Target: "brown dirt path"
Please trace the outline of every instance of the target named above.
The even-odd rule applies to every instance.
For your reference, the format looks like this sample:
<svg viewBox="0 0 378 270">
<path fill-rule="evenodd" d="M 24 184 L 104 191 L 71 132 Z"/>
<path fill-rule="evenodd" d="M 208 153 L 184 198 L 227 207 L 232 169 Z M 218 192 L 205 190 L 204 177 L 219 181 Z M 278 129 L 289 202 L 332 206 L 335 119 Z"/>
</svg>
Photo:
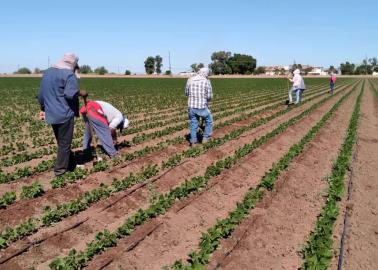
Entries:
<svg viewBox="0 0 378 270">
<path fill-rule="evenodd" d="M 293 160 L 289 167 L 279 178 L 273 192 L 268 194 L 256 208 L 252 210 L 251 214 L 237 229 L 229 239 L 221 242 L 222 248 L 215 253 L 207 269 L 215 269 L 218 265 L 219 269 L 297 269 L 302 265 L 302 260 L 298 252 L 308 236 L 313 229 L 324 202 L 322 195 L 328 185 L 324 177 L 331 172 L 333 160 L 337 159 L 338 151 L 343 141 L 358 92 L 356 91 L 340 108 L 303 152 Z"/>
<path fill-rule="evenodd" d="M 129 269 L 161 269 L 163 266 L 172 264 L 175 259 L 184 258 L 190 250 L 195 249 L 198 244 L 201 233 L 214 224 L 216 220 L 227 216 L 228 212 L 232 210 L 237 202 L 241 200 L 249 188 L 255 186 L 267 170 L 295 143 L 310 129 L 335 102 L 334 100 L 312 114 L 298 124 L 293 126 L 245 158 L 235 167 L 215 179 L 211 182 L 217 182 L 210 189 L 194 199 L 186 207 L 179 211 L 172 210 L 168 212 L 167 216 L 161 217 L 162 225 L 149 236 L 134 249 L 125 253 L 125 243 L 128 243 L 127 239 L 122 240 L 117 247 L 99 256 L 93 263 L 88 266 L 88 269 L 95 269 L 103 262 L 102 259 L 114 256 L 116 260 L 105 269 L 118 269 L 123 266 L 128 265 Z"/>
<path fill-rule="evenodd" d="M 351 206 L 348 225 L 346 232 L 347 237 L 346 240 L 343 269 L 350 270 L 373 270 L 378 269 L 378 178 L 378 101 L 368 86 L 365 90 L 361 105 L 361 117 L 359 125 L 355 159 L 352 165 L 353 171 L 352 182 L 353 186 L 350 200 L 347 205 Z M 337 264 L 336 259 L 330 269 L 337 269 Z M 337 242 L 337 247 L 339 246 L 339 242 Z"/>
<path fill-rule="evenodd" d="M 148 192 L 146 189 L 124 200 L 115 207 L 107 211 L 106 215 L 102 214 L 91 217 L 91 221 L 83 226 L 53 238 L 22 256 L 22 258 L 16 258 L 23 266 L 29 265 L 34 261 L 42 262 L 47 259 L 51 258 L 57 254 L 61 254 L 74 246 L 80 249 L 85 248 L 85 242 L 89 241 L 97 231 L 105 227 L 112 229 L 121 224 L 125 218 L 131 214 L 138 207 L 143 207 L 148 197 Z M 286 120 L 302 111 L 312 103 L 311 101 L 310 104 L 306 104 L 302 107 L 295 108 L 290 112 L 281 117 L 279 117 L 267 125 L 261 127 L 256 130 L 249 132 L 246 137 L 217 148 L 181 167 L 171 171 L 172 172 L 159 180 L 159 185 L 155 188 L 160 192 L 165 192 L 171 187 L 188 177 L 203 172 L 205 166 L 225 155 L 230 154 L 238 147 L 265 133 L 274 128 L 277 124 Z M 336 100 L 326 102 L 315 115 L 319 115 L 332 105 Z M 309 121 L 307 118 L 303 121 Z"/>
</svg>

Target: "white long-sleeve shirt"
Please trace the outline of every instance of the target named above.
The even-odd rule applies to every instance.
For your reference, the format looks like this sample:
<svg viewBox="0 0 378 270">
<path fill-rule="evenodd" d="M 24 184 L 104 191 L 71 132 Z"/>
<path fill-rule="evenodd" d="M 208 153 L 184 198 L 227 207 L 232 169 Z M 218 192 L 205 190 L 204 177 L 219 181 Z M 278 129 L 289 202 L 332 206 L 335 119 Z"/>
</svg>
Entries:
<svg viewBox="0 0 378 270">
<path fill-rule="evenodd" d="M 296 74 L 292 77 L 294 78 L 291 80 L 293 83 L 293 87 L 295 88 L 299 88 L 301 84 L 302 78 L 300 74 Z"/>
<path fill-rule="evenodd" d="M 101 107 L 104 114 L 109 124 L 109 127 L 113 129 L 116 129 L 118 125 L 122 122 L 124 118 L 122 113 L 120 111 L 110 104 L 106 102 L 102 101 L 96 101 Z"/>
</svg>

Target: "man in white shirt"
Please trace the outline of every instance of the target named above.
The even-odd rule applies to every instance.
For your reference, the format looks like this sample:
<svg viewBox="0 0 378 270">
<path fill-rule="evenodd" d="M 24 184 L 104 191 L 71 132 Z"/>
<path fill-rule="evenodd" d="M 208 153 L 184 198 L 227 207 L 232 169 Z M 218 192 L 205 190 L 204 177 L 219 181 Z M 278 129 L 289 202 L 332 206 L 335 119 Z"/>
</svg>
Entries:
<svg viewBox="0 0 378 270">
<path fill-rule="evenodd" d="M 302 94 L 306 87 L 303 79 L 301 75 L 300 76 L 300 71 L 299 69 L 295 69 L 293 73 L 294 75 L 292 79 L 289 78 L 290 81 L 293 82 L 293 86 L 292 87 L 289 91 L 289 104 L 291 104 L 293 103 L 292 98 L 292 93 L 296 93 L 296 100 L 295 104 L 299 104 L 301 102 Z"/>
</svg>

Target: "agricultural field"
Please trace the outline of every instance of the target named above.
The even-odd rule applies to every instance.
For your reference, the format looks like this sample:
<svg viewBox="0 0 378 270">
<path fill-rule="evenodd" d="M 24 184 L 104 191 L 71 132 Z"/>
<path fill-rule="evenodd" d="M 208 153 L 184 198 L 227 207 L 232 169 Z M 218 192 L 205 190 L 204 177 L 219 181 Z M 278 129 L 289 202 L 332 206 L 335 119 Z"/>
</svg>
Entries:
<svg viewBox="0 0 378 270">
<path fill-rule="evenodd" d="M 118 139 L 119 156 L 114 159 L 105 159 L 95 164 L 85 158 L 81 150 L 84 127 L 82 119 L 76 119 L 73 146 L 76 157 L 85 167 L 55 178 L 52 171 L 57 148 L 51 127 L 37 119 L 39 107 L 35 98 L 39 87 L 40 78 L 0 78 L 0 165 L 0 269 L 262 269 L 337 269 L 339 263 L 346 269 L 378 269 L 378 80 L 370 78 L 339 78 L 334 95 L 328 93 L 328 80 L 324 78 L 304 78 L 307 86 L 301 105 L 285 106 L 288 87 L 286 79 L 211 79 L 215 96 L 210 107 L 214 120 L 214 132 L 212 141 L 189 148 L 186 137 L 188 133 L 187 102 L 184 92 L 185 79 L 109 78 L 86 78 L 80 80 L 80 88 L 89 91 L 91 99 L 108 101 L 127 115 L 130 125 Z M 101 156 L 101 149 L 93 149 Z"/>
</svg>

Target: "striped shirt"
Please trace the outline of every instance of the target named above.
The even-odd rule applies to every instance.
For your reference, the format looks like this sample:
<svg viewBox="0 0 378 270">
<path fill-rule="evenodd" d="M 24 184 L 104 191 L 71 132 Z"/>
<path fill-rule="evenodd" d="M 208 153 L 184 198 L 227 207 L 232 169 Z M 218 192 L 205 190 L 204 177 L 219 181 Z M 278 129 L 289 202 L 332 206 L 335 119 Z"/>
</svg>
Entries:
<svg viewBox="0 0 378 270">
<path fill-rule="evenodd" d="M 200 80 L 193 80 L 191 77 L 187 82 L 185 90 L 185 93 L 188 98 L 188 107 L 191 108 L 200 109 L 207 108 L 208 102 L 209 101 L 211 100 L 213 96 L 211 83 L 208 79 L 204 78 Z"/>
</svg>

